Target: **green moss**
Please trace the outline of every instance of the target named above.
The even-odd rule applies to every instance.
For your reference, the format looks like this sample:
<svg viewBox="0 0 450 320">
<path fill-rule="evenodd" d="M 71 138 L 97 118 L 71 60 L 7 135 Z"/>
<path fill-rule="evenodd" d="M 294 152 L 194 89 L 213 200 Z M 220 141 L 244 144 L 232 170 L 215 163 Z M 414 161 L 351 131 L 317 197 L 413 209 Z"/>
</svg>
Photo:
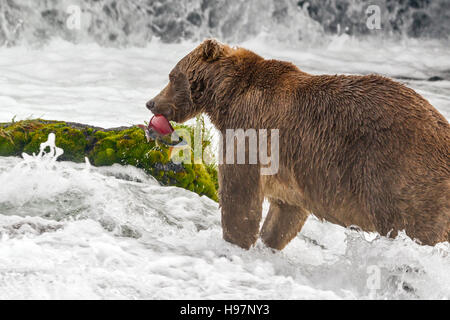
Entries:
<svg viewBox="0 0 450 320">
<path fill-rule="evenodd" d="M 111 165 L 118 162 L 118 158 L 114 149 L 112 148 L 108 148 L 99 151 L 95 154 L 94 158 L 94 162 L 93 160 L 95 166 L 104 166 Z"/>
<path fill-rule="evenodd" d="M 157 180 L 166 185 L 175 185 L 209 197 L 217 201 L 217 169 L 213 166 L 206 166 L 202 164 L 175 164 L 170 161 L 171 148 L 155 141 L 147 142 L 142 130 L 136 127 L 127 128 L 123 130 L 105 130 L 97 128 L 58 121 L 52 121 L 38 119 L 0 124 L 0 156 L 17 156 L 23 152 L 31 154 L 39 152 L 40 144 L 46 141 L 49 133 L 55 133 L 57 146 L 64 149 L 64 154 L 58 159 L 77 162 L 83 162 L 86 156 L 94 166 L 104 166 L 116 163 L 135 166 L 154 176 Z M 173 124 L 175 129 L 179 128 L 188 129 L 193 140 L 194 131 L 192 127 Z M 203 146 L 204 148 L 209 144 L 208 140 Z"/>
<path fill-rule="evenodd" d="M 1 137 L 0 138 L 0 156 L 11 156 L 15 155 L 16 151 L 15 145 L 14 145 L 12 141 L 7 138 Z"/>
<path fill-rule="evenodd" d="M 25 128 L 22 125 L 18 125 L 14 127 L 6 127 L 0 126 L 0 156 L 14 156 L 18 155 L 22 152 L 24 147 L 31 140 Z"/>
</svg>

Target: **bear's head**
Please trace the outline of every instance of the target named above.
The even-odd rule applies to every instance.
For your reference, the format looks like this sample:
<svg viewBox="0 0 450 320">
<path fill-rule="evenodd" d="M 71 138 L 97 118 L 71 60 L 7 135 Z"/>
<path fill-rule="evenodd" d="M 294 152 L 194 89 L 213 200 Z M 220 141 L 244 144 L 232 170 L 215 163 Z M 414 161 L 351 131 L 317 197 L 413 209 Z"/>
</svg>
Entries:
<svg viewBox="0 0 450 320">
<path fill-rule="evenodd" d="M 221 59 L 225 58 L 232 49 L 228 46 L 220 43 L 212 39 L 208 39 L 203 42 L 196 48 L 178 62 L 169 75 L 169 82 L 165 88 L 154 98 L 147 102 L 146 107 L 155 114 L 163 114 L 169 121 L 183 122 L 192 118 L 204 111 L 208 102 L 204 97 L 204 93 L 210 84 L 208 79 L 208 74 L 211 76 L 214 65 L 218 64 Z"/>
</svg>

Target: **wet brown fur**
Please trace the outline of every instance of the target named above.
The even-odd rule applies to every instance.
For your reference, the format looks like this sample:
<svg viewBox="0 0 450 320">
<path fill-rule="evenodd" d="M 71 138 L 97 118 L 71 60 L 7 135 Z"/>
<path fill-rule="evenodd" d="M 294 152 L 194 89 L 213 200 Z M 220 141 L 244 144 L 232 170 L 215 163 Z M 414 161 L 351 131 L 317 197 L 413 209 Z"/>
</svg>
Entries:
<svg viewBox="0 0 450 320">
<path fill-rule="evenodd" d="M 367 231 L 376 231 L 383 235 L 395 236 L 399 230 L 405 230 L 408 236 L 428 245 L 450 240 L 450 127 L 448 121 L 426 100 L 413 90 L 388 78 L 377 75 L 358 76 L 332 75 L 312 75 L 301 71 L 291 63 L 274 60 L 266 60 L 252 52 L 241 48 L 234 49 L 213 40 L 206 40 L 178 63 L 171 73 L 169 85 L 152 100 L 151 111 L 165 115 L 171 120 L 182 122 L 202 112 L 206 113 L 216 127 L 225 136 L 225 129 L 280 129 L 280 169 L 276 175 L 261 177 L 259 165 L 224 164 L 219 166 L 219 178 L 223 233 L 224 239 L 248 249 L 260 235 L 265 245 L 281 250 L 301 229 L 308 215 L 312 213 L 318 217 L 343 226 L 357 225 Z M 261 209 L 264 196 L 270 200 L 269 212 L 260 232 Z"/>
</svg>

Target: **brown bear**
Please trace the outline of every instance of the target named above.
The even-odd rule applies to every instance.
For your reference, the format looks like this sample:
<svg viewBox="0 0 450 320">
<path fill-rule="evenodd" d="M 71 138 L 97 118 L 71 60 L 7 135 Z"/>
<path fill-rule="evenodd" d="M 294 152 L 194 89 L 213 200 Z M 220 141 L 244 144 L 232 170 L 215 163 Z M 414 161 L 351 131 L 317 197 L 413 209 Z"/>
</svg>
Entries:
<svg viewBox="0 0 450 320">
<path fill-rule="evenodd" d="M 177 63 L 169 75 L 170 83 L 146 105 L 153 113 L 165 115 L 170 121 L 183 122 L 201 113 L 206 113 L 214 125 L 225 136 L 226 129 L 279 128 L 279 171 L 273 175 L 260 175 L 261 164 L 219 164 L 219 191 L 224 239 L 243 248 L 252 247 L 259 235 L 267 246 L 281 250 L 298 234 L 309 214 L 345 227 L 356 225 L 366 231 L 374 231 L 393 237 L 402 229 L 410 237 L 428 245 L 449 240 L 450 218 L 450 127 L 448 121 L 426 100 L 413 90 L 400 83 L 379 75 L 313 75 L 303 72 L 291 63 L 275 60 L 267 60 L 247 49 L 230 47 L 213 40 L 206 40 Z M 264 196 L 270 201 L 270 208 L 261 230 L 259 230 Z"/>
</svg>

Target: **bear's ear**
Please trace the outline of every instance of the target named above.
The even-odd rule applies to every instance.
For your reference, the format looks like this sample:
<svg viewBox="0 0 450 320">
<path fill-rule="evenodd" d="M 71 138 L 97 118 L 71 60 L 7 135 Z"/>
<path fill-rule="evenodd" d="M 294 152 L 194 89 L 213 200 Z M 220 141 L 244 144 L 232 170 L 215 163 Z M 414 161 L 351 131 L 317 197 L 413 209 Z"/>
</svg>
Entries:
<svg viewBox="0 0 450 320">
<path fill-rule="evenodd" d="M 214 39 L 206 39 L 201 45 L 203 57 L 206 61 L 214 61 L 218 59 L 224 55 L 225 50 L 223 45 L 216 40 Z"/>
</svg>

